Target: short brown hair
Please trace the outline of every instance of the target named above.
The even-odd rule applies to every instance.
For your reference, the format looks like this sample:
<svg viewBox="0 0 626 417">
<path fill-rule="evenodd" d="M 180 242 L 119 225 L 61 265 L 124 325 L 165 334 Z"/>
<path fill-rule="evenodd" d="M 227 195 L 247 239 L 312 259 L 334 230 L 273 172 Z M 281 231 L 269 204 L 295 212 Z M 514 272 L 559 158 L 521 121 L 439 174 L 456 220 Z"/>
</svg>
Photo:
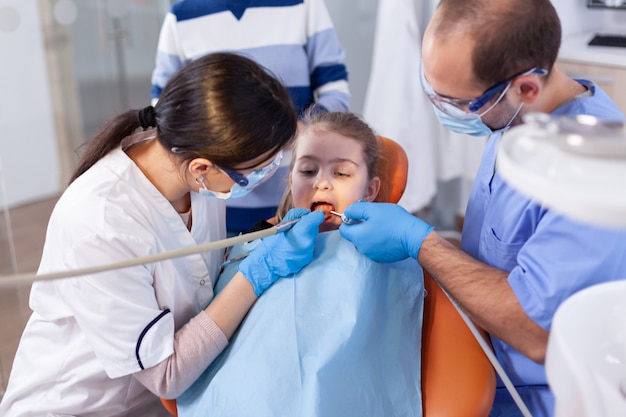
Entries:
<svg viewBox="0 0 626 417">
<path fill-rule="evenodd" d="M 441 0 L 437 9 L 438 19 L 437 35 L 441 36 L 450 33 L 461 32 L 472 38 L 475 42 L 472 60 L 474 76 L 486 86 L 491 86 L 510 77 L 535 67 L 551 70 L 557 58 L 561 40 L 561 24 L 557 13 L 550 0 Z"/>
</svg>

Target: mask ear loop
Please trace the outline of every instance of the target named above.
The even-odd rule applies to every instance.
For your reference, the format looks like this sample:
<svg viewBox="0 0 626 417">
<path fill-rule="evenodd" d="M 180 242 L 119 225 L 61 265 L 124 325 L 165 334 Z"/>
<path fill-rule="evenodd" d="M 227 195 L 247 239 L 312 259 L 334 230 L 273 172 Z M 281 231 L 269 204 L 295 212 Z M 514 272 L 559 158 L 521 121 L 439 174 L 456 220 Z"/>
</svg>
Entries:
<svg viewBox="0 0 626 417">
<path fill-rule="evenodd" d="M 506 125 L 501 129 L 508 129 L 521 110 L 524 104 L 523 100 L 520 104 L 520 105 L 517 110 Z"/>
</svg>

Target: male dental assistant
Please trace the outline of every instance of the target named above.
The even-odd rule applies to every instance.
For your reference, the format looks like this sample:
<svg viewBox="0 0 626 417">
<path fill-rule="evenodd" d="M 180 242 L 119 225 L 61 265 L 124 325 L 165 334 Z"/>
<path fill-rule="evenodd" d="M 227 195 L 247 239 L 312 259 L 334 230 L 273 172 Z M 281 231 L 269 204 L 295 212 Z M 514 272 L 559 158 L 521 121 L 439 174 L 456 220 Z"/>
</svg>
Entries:
<svg viewBox="0 0 626 417">
<path fill-rule="evenodd" d="M 340 233 L 362 252 L 376 260 L 388 262 L 412 256 L 442 284 L 472 320 L 489 332 L 496 356 L 534 417 L 553 415 L 554 399 L 547 384 L 543 365 L 552 318 L 559 304 L 576 292 L 597 283 L 626 278 L 626 233 L 595 227 L 565 218 L 530 200 L 505 183 L 495 168 L 496 152 L 502 133 L 510 127 L 520 124 L 524 114 L 534 111 L 564 116 L 587 114 L 603 119 L 623 121 L 623 115 L 605 93 L 590 81 L 570 79 L 555 64 L 561 40 L 561 27 L 557 13 L 549 0 L 441 0 L 424 34 L 422 50 L 422 85 L 441 123 L 456 132 L 489 137 L 466 210 L 461 250 L 448 243 L 427 224 L 394 204 L 356 203 L 344 210 L 347 216 L 364 222 L 340 226 Z M 519 415 L 519 411 L 504 387 L 499 383 L 491 416 Z"/>
</svg>

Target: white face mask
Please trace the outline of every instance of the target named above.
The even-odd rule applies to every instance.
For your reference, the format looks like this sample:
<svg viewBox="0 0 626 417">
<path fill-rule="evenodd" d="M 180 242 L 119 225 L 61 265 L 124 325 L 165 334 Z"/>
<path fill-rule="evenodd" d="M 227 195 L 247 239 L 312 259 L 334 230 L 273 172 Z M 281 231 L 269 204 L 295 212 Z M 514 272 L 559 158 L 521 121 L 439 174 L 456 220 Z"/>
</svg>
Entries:
<svg viewBox="0 0 626 417">
<path fill-rule="evenodd" d="M 223 200 L 226 200 L 232 197 L 232 190 L 226 193 L 222 192 L 212 191 L 206 188 L 206 187 L 202 181 L 202 185 L 204 188 L 199 189 L 199 193 L 204 196 L 213 197 Z"/>
<path fill-rule="evenodd" d="M 213 197 L 224 200 L 243 197 L 250 193 L 252 190 L 271 178 L 278 169 L 282 160 L 283 154 L 282 150 L 277 153 L 273 161 L 263 167 L 253 171 L 246 175 L 224 169 L 217 167 L 223 172 L 236 182 L 227 193 L 209 190 L 204 183 L 204 178 L 200 177 L 195 180 L 202 188 L 198 189 L 201 195 Z"/>
</svg>

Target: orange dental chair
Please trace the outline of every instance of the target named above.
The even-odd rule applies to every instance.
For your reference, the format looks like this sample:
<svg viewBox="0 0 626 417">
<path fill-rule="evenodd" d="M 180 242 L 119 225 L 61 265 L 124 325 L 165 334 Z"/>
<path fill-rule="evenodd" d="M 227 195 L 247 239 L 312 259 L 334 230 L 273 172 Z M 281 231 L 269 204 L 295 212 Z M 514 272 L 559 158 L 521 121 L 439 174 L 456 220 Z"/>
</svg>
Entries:
<svg viewBox="0 0 626 417">
<path fill-rule="evenodd" d="M 422 328 L 421 371 L 422 399 L 423 417 L 486 417 L 490 412 L 495 395 L 496 375 L 492 365 L 468 327 L 447 296 L 428 272 L 424 270 L 424 287 L 427 295 L 424 300 L 424 307 Z M 391 139 L 379 136 L 379 153 L 378 174 L 381 179 L 381 188 L 375 201 L 397 203 L 403 194 L 406 186 L 408 170 L 408 158 L 403 148 Z M 173 416 L 177 416 L 176 401 L 160 399 L 164 406 Z"/>
</svg>

